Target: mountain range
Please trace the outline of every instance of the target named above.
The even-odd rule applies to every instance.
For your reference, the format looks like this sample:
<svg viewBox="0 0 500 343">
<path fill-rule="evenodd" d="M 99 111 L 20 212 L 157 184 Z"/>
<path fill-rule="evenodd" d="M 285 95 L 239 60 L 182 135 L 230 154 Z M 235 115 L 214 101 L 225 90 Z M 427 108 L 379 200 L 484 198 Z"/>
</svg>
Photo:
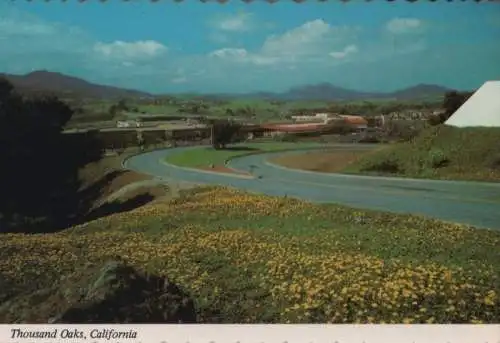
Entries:
<svg viewBox="0 0 500 343">
<path fill-rule="evenodd" d="M 62 97 L 67 97 L 102 98 L 106 99 L 151 96 L 150 93 L 110 86 L 95 84 L 79 78 L 56 72 L 44 71 L 35 71 L 24 75 L 0 74 L 0 77 L 3 77 L 10 81 L 19 92 L 27 94 L 40 93 L 48 93 L 55 94 Z"/>
<path fill-rule="evenodd" d="M 430 98 L 438 97 L 451 90 L 446 87 L 430 84 L 421 84 L 392 92 L 366 92 L 343 88 L 329 83 L 322 83 L 314 85 L 304 85 L 291 88 L 287 91 L 279 93 L 265 92 L 257 92 L 241 94 L 205 94 L 201 96 L 217 99 L 232 99 L 236 98 L 253 99 L 286 100 L 322 100 L 326 101 L 383 99 L 406 100 Z M 110 99 L 136 97 L 152 97 L 161 95 L 141 91 L 111 86 L 95 84 L 79 78 L 55 72 L 45 71 L 35 71 L 24 75 L 0 74 L 0 77 L 5 77 L 15 86 L 18 91 L 25 93 L 50 93 L 65 97 L 76 97 Z"/>
</svg>

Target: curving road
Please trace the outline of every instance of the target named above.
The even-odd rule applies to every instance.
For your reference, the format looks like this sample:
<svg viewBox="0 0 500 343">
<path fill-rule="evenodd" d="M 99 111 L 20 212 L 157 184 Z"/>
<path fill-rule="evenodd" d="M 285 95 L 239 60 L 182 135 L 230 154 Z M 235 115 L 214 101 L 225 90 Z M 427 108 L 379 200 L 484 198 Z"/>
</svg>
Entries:
<svg viewBox="0 0 500 343">
<path fill-rule="evenodd" d="M 279 154 L 296 154 L 304 151 L 270 153 L 240 157 L 229 161 L 228 167 L 251 172 L 257 178 L 246 178 L 182 168 L 166 164 L 162 161 L 167 155 L 178 153 L 183 149 L 194 149 L 190 147 L 154 151 L 131 157 L 123 163 L 125 168 L 152 175 L 166 182 L 171 179 L 200 184 L 219 184 L 271 195 L 295 197 L 316 202 L 338 203 L 354 207 L 401 213 L 412 213 L 448 221 L 495 229 L 500 229 L 500 183 L 493 183 L 423 180 L 321 173 L 293 170 L 266 162 L 269 158 Z M 349 149 L 369 148 L 369 146 L 357 145 L 337 145 L 328 149 Z"/>
</svg>

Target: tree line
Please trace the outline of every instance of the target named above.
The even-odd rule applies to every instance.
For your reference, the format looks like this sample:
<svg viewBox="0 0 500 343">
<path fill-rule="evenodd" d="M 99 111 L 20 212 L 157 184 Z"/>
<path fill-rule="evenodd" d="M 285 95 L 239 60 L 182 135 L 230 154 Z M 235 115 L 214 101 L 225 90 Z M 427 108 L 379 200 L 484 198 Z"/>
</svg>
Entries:
<svg viewBox="0 0 500 343">
<path fill-rule="evenodd" d="M 448 120 L 474 93 L 475 92 L 461 92 L 453 90 L 446 93 L 443 100 L 442 105 L 443 112 L 436 116 L 430 117 L 429 121 L 431 125 L 437 125 L 442 124 Z"/>
</svg>

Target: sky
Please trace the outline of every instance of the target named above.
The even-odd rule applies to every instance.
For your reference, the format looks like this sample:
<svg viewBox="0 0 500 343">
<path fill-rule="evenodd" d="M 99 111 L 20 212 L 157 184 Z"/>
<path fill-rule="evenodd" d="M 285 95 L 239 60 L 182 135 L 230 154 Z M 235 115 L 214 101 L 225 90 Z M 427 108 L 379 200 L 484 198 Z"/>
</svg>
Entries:
<svg viewBox="0 0 500 343">
<path fill-rule="evenodd" d="M 346 2 L 335 0 L 321 2 L 309 0 L 300 4 L 285 0 L 273 4 L 260 0 L 247 3 L 240 0 L 231 0 L 223 4 L 193 0 L 178 2 L 167 0 L 152 2 L 141 0 L 103 2 L 92 0 L 82 3 L 75 0 L 46 2 L 39 0 L 30 2 L 19 0 L 0 3 L 0 72 L 23 74 L 36 70 L 56 71 L 98 83 L 159 93 L 197 92 L 205 93 L 269 91 L 281 92 L 297 86 L 327 82 L 341 87 L 364 91 L 391 91 L 423 83 L 442 85 L 457 89 L 475 89 L 488 80 L 500 80 L 500 7 L 497 3 L 455 2 L 364 2 L 357 0 Z"/>
</svg>

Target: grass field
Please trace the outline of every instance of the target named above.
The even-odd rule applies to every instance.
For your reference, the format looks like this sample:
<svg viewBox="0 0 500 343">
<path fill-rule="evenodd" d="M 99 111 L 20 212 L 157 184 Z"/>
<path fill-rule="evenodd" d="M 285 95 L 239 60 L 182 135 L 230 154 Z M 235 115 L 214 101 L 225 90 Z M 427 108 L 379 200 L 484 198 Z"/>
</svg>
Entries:
<svg viewBox="0 0 500 343">
<path fill-rule="evenodd" d="M 250 143 L 242 145 L 236 145 L 228 149 L 216 150 L 211 147 L 203 147 L 190 149 L 168 157 L 164 160 L 168 163 L 183 167 L 200 168 L 206 167 L 212 164 L 216 166 L 224 165 L 226 160 L 239 156 L 251 153 L 255 153 L 277 151 L 291 149 L 296 149 L 318 147 L 325 146 L 318 143 L 303 143 L 281 142 L 271 142 L 267 143 Z"/>
<path fill-rule="evenodd" d="M 183 288 L 194 299 L 198 321 L 206 323 L 316 323 L 321 322 L 344 323 L 450 323 L 475 322 L 498 323 L 500 319 L 500 232 L 471 228 L 418 217 L 357 210 L 331 205 L 316 205 L 292 199 L 262 196 L 218 188 L 206 188 L 191 192 L 174 201 L 153 204 L 125 213 L 112 215 L 57 234 L 37 235 L 7 234 L 0 241 L 0 299 L 6 301 L 0 308 L 0 322 L 45 322 L 66 301 L 64 297 L 54 297 L 54 292 L 68 293 L 67 282 L 82 273 L 82 266 L 97 265 L 110 258 L 120 257 L 136 268 L 167 277 Z"/>
<path fill-rule="evenodd" d="M 312 151 L 301 154 L 285 155 L 276 157 L 271 159 L 270 162 L 290 168 L 317 172 L 334 173 L 342 171 L 344 169 L 350 164 L 362 158 L 373 151 L 368 152 L 365 150 L 352 150 L 350 151 Z"/>
<path fill-rule="evenodd" d="M 343 172 L 367 174 L 385 174 L 418 178 L 488 181 L 500 181 L 500 128 L 456 128 L 443 125 L 427 129 L 410 142 L 396 144 L 359 160 L 349 165 Z"/>
</svg>

